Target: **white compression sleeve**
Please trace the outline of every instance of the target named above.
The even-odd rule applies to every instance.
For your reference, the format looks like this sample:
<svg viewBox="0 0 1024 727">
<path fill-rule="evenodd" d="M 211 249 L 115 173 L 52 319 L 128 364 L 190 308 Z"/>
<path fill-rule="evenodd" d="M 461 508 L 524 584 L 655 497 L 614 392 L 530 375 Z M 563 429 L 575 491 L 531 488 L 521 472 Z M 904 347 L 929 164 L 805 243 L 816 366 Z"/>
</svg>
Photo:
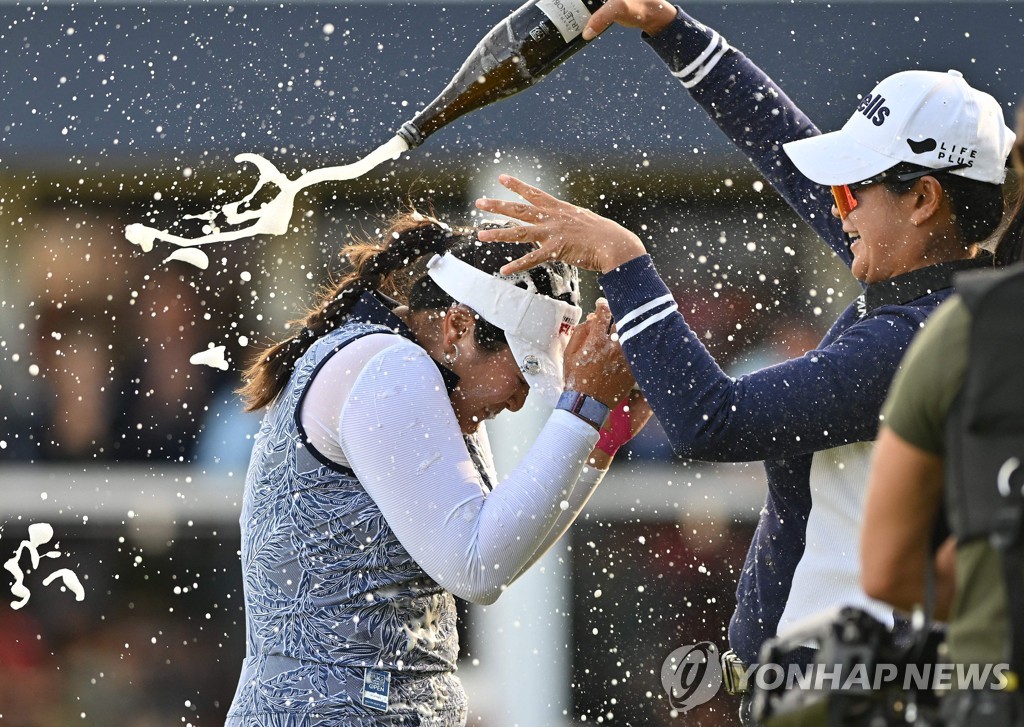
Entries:
<svg viewBox="0 0 1024 727">
<path fill-rule="evenodd" d="M 566 411 L 554 411 L 532 447 L 513 471 L 488 496 L 466 448 L 440 373 L 425 351 L 411 343 L 390 347 L 373 357 L 363 369 L 344 404 L 340 419 L 340 443 L 348 462 L 402 544 L 429 576 L 452 593 L 471 602 L 491 603 L 534 557 L 562 513 L 560 502 L 569 497 L 599 434 L 584 422 Z"/>
<path fill-rule="evenodd" d="M 520 577 L 545 555 L 548 550 L 558 541 L 575 521 L 603 479 L 607 471 L 590 466 L 586 466 L 583 470 L 568 499 L 568 507 L 559 514 L 558 518 L 546 537 L 534 554 L 515 577 L 513 581 Z"/>
<path fill-rule="evenodd" d="M 336 352 L 321 366 L 307 386 L 307 391 L 300 409 L 299 417 L 309 441 L 318 452 L 335 463 L 345 467 L 350 466 L 340 445 L 340 413 L 360 373 L 374 356 L 391 346 L 410 345 L 409 341 L 395 334 L 387 333 L 375 333 L 353 340 Z"/>
</svg>

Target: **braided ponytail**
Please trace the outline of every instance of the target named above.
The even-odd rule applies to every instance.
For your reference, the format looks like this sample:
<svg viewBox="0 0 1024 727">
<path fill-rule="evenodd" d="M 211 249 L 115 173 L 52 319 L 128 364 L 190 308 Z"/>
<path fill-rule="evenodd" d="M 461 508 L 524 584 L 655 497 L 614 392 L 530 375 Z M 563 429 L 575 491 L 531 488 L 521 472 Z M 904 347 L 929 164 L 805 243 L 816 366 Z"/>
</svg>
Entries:
<svg viewBox="0 0 1024 727">
<path fill-rule="evenodd" d="M 270 346 L 258 355 L 245 371 L 245 383 L 239 390 L 248 412 L 258 410 L 268 405 L 286 385 L 297 362 L 315 341 L 343 324 L 354 304 L 367 292 L 378 291 L 403 299 L 403 285 L 397 273 L 435 254 L 442 254 L 457 242 L 458 238 L 439 222 L 415 213 L 400 216 L 393 221 L 386 234 L 385 247 L 373 243 L 357 242 L 343 248 L 342 253 L 352 270 L 332 287 L 325 290 L 318 306 L 309 310 L 304 318 L 292 321 L 291 325 L 301 324 L 301 329 L 287 339 Z"/>
</svg>

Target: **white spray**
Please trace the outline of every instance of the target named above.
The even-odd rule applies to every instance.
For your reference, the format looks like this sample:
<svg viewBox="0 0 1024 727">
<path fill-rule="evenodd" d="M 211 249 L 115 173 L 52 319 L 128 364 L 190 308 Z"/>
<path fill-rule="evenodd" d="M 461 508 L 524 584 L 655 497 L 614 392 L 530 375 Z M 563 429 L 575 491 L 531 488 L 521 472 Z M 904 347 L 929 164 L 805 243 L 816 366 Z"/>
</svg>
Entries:
<svg viewBox="0 0 1024 727">
<path fill-rule="evenodd" d="M 281 235 L 287 233 L 293 212 L 295 196 L 305 188 L 328 181 L 348 181 L 362 176 L 389 159 L 396 159 L 410 147 L 401 136 L 396 136 L 354 164 L 317 169 L 307 172 L 292 180 L 262 156 L 248 152 L 235 157 L 236 162 L 254 164 L 260 174 L 253 191 L 240 200 L 198 215 L 186 215 L 184 219 L 201 219 L 210 222 L 211 232 L 195 238 L 186 238 L 137 223 L 128 225 L 125 229 L 126 238 L 145 252 L 152 250 L 155 241 L 159 240 L 183 247 L 191 247 L 208 243 L 232 241 L 260 235 Z M 240 211 L 267 185 L 275 185 L 279 190 L 274 199 L 257 209 Z M 205 256 L 172 256 L 173 258 L 201 266 Z M 216 224 L 219 217 L 223 217 L 223 224 L 233 226 L 253 223 L 237 229 L 221 231 Z"/>
</svg>

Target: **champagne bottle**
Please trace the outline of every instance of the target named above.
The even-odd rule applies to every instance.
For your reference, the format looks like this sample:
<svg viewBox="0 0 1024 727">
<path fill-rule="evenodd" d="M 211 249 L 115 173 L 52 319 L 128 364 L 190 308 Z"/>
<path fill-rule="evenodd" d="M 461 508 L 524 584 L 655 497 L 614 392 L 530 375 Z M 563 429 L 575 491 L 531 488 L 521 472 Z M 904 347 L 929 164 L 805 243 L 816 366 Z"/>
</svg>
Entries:
<svg viewBox="0 0 1024 727">
<path fill-rule="evenodd" d="M 448 85 L 435 99 L 397 132 L 412 148 L 420 144 L 431 134 L 462 115 L 517 93 L 532 85 L 587 44 L 580 36 L 591 15 L 606 0 L 530 0 L 493 28 L 477 45 Z"/>
</svg>

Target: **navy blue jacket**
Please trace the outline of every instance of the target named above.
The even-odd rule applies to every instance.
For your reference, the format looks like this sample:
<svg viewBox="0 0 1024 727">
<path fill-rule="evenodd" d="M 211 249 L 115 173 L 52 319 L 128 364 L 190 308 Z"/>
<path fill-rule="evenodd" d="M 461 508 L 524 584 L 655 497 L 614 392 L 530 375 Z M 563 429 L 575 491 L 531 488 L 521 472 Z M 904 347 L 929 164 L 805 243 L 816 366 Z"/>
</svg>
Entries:
<svg viewBox="0 0 1024 727">
<path fill-rule="evenodd" d="M 739 580 L 736 609 L 729 628 L 730 645 L 747 663 L 755 663 L 761 642 L 775 634 L 784 614 L 801 616 L 836 597 L 848 602 L 851 589 L 859 590 L 857 533 L 869 444 L 876 434 L 881 406 L 904 351 L 928 315 L 949 295 L 952 272 L 985 263 L 968 261 L 930 266 L 871 286 L 839 316 L 818 347 L 803 356 L 735 379 L 725 375 L 680 313 L 647 255 L 601 277 L 631 368 L 678 455 L 706 461 L 765 461 L 768 483 L 767 498 Z M 840 221 L 831 216 L 831 191 L 800 175 L 782 150 L 782 143 L 820 133 L 813 124 L 761 70 L 712 31 L 680 11 L 675 22 L 649 42 L 697 101 L 797 212 L 849 266 L 851 257 Z M 811 546 L 807 544 L 812 511 L 819 516 Z M 878 613 L 881 603 L 860 604 Z M 794 577 L 803 559 L 803 580 Z"/>
</svg>

